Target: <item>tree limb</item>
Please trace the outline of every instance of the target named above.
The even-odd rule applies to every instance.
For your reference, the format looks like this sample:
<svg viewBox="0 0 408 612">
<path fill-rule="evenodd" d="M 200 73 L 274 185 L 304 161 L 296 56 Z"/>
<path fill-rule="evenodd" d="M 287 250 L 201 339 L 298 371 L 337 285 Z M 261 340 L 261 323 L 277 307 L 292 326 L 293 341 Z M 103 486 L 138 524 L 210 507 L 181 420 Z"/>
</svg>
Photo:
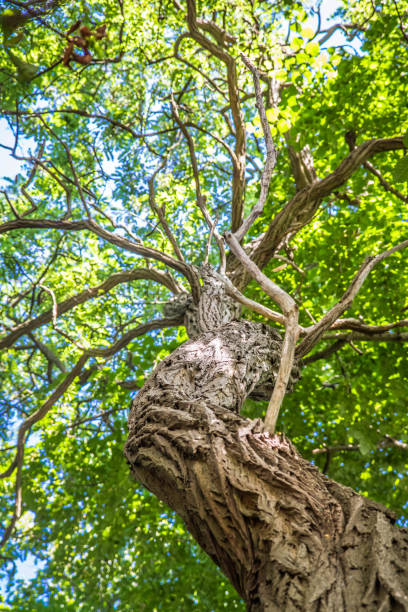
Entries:
<svg viewBox="0 0 408 612">
<path fill-rule="evenodd" d="M 180 290 L 176 282 L 169 274 L 150 268 L 138 268 L 133 270 L 120 272 L 111 275 L 102 283 L 94 287 L 84 289 L 83 291 L 57 304 L 58 315 L 64 314 L 77 306 L 85 302 L 108 292 L 119 284 L 141 279 L 151 280 L 162 284 L 174 293 L 178 293 Z M 52 318 L 52 310 L 50 309 L 33 319 L 23 322 L 16 327 L 6 336 L 0 339 L 0 349 L 8 348 L 13 345 L 15 341 L 23 335 L 29 333 L 45 324 L 51 322 Z"/>
<path fill-rule="evenodd" d="M 237 162 L 233 167 L 232 190 L 232 211 L 231 230 L 235 232 L 242 223 L 243 213 L 243 203 L 245 187 L 245 171 L 246 137 L 245 125 L 240 103 L 237 72 L 235 58 L 225 50 L 224 42 L 232 42 L 232 38 L 212 22 L 207 22 L 197 19 L 195 0 L 187 0 L 187 19 L 190 35 L 194 40 L 225 64 L 227 69 L 227 76 L 229 100 L 235 128 L 235 155 Z M 200 29 L 210 33 L 218 43 L 217 45 L 201 33 Z"/>
<path fill-rule="evenodd" d="M 17 473 L 15 487 L 15 506 L 12 518 L 9 525 L 6 529 L 0 542 L 0 547 L 4 546 L 10 537 L 17 521 L 21 517 L 22 501 L 22 487 L 21 483 L 25 444 L 29 430 L 37 423 L 44 418 L 52 407 L 63 395 L 77 376 L 79 376 L 85 364 L 89 358 L 98 356 L 108 358 L 115 354 L 133 339 L 146 333 L 154 329 L 161 329 L 174 326 L 182 325 L 183 321 L 179 319 L 164 318 L 143 324 L 125 334 L 111 346 L 101 349 L 90 349 L 84 352 L 79 358 L 76 364 L 63 380 L 39 409 L 22 422 L 18 429 L 17 438 L 17 451 L 14 459 L 8 468 L 4 472 L 0 474 L 1 479 L 10 477 L 17 468 Z"/>
<path fill-rule="evenodd" d="M 157 174 L 165 167 L 167 162 L 167 158 L 164 158 L 162 162 L 152 175 L 148 180 L 149 198 L 149 203 L 152 210 L 158 217 L 163 229 L 173 248 L 173 250 L 179 260 L 185 263 L 183 255 L 181 252 L 177 242 L 166 220 L 165 215 L 164 206 L 159 208 L 156 203 L 154 184 L 154 181 Z"/>
<path fill-rule="evenodd" d="M 368 275 L 375 265 L 390 255 L 408 246 L 408 239 L 386 251 L 375 256 L 371 256 L 366 259 L 355 276 L 352 282 L 339 302 L 325 314 L 318 323 L 306 329 L 306 333 L 305 337 L 297 347 L 296 354 L 299 357 L 305 356 L 318 341 L 325 331 L 329 329 L 341 315 L 343 312 L 349 308 Z"/>
<path fill-rule="evenodd" d="M 234 234 L 226 233 L 225 236 L 226 240 L 234 254 L 253 278 L 258 282 L 261 287 L 278 305 L 282 309 L 285 319 L 284 323 L 286 328 L 282 349 L 279 368 L 273 391 L 267 410 L 265 417 L 265 425 L 270 433 L 274 433 L 275 427 L 279 412 L 287 387 L 294 362 L 296 343 L 301 329 L 298 323 L 298 318 L 299 314 L 297 305 L 293 298 L 261 272 L 254 262 L 250 259 L 243 249 Z"/>
<path fill-rule="evenodd" d="M 311 451 L 314 455 L 318 454 L 333 453 L 343 451 L 360 451 L 360 444 L 344 444 L 340 445 L 326 446 L 322 448 L 316 448 Z M 380 449 L 388 447 L 394 447 L 399 448 L 403 450 L 408 450 L 408 444 L 392 437 L 386 434 L 383 440 L 379 441 L 377 448 Z"/>
<path fill-rule="evenodd" d="M 240 243 L 254 222 L 262 212 L 265 204 L 272 175 L 277 159 L 277 152 L 272 137 L 264 105 L 260 83 L 259 73 L 256 67 L 248 58 L 241 54 L 241 57 L 244 63 L 249 69 L 253 75 L 254 87 L 255 91 L 256 105 L 260 119 L 265 141 L 266 149 L 266 161 L 262 173 L 260 181 L 260 194 L 257 202 L 252 209 L 250 213 L 235 233 L 235 236 Z"/>
<path fill-rule="evenodd" d="M 315 182 L 298 192 L 274 218 L 271 224 L 261 239 L 254 242 L 251 252 L 251 258 L 260 268 L 264 267 L 271 258 L 285 236 L 295 233 L 310 222 L 323 199 L 348 180 L 359 167 L 375 154 L 388 151 L 404 149 L 402 136 L 393 138 L 375 139 L 367 141 L 353 150 L 332 173 L 322 179 Z M 242 288 L 242 282 L 237 279 L 239 287 Z M 248 282 L 245 278 L 243 282 Z"/>
<path fill-rule="evenodd" d="M 197 274 L 192 266 L 178 260 L 167 254 L 150 247 L 136 244 L 128 239 L 108 231 L 91 219 L 72 221 L 60 219 L 31 219 L 25 218 L 9 221 L 0 225 L 0 234 L 15 230 L 24 228 L 39 229 L 51 229 L 71 231 L 76 231 L 89 230 L 108 242 L 123 249 L 139 254 L 148 259 L 154 259 L 161 262 L 183 274 L 188 280 L 191 286 L 193 297 L 198 300 L 200 292 L 200 285 Z"/>
</svg>

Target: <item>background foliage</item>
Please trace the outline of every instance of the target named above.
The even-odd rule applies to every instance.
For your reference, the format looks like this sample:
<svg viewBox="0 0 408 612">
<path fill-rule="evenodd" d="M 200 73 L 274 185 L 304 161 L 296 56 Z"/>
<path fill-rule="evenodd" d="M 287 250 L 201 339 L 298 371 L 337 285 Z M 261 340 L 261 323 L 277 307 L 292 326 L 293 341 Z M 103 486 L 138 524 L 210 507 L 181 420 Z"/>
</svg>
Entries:
<svg viewBox="0 0 408 612">
<path fill-rule="evenodd" d="M 228 128 L 228 106 L 225 96 L 225 65 L 186 36 L 185 7 L 179 2 L 107 0 L 71 3 L 45 1 L 1 3 L 0 105 L 15 141 L 7 150 L 22 164 L 19 174 L 6 182 L 0 201 L 2 224 L 19 216 L 35 219 L 93 219 L 113 235 L 132 240 L 136 234 L 144 245 L 172 255 L 172 247 L 149 204 L 148 180 L 167 157 L 167 164 L 155 178 L 156 206 L 162 207 L 187 262 L 199 265 L 205 256 L 208 231 L 195 202 L 195 188 L 189 152 L 171 113 L 171 91 L 178 102 L 180 115 L 194 137 L 203 193 L 221 231 L 230 228 L 231 164 L 220 138 L 232 148 L 234 139 Z M 183 327 L 170 327 L 133 337 L 108 358 L 92 355 L 82 373 L 42 420 L 31 429 L 26 445 L 23 473 L 23 513 L 1 556 L 5 589 L 0 610 L 231 610 L 244 608 L 230 585 L 187 534 L 182 523 L 170 510 L 131 480 L 122 455 L 129 403 L 155 364 L 187 338 Z M 332 23 L 347 24 L 340 45 L 316 30 L 317 6 L 304 3 L 235 0 L 229 3 L 212 0 L 196 4 L 199 14 L 218 23 L 236 38 L 228 51 L 238 59 L 240 51 L 260 60 L 262 70 L 284 84 L 279 110 L 270 105 L 268 116 L 279 155 L 265 210 L 251 230 L 250 239 L 260 235 L 295 191 L 286 142 L 298 151 L 309 144 L 319 178 L 334 170 L 349 151 L 344 134 L 354 132 L 358 142 L 408 133 L 407 1 L 349 2 Z M 348 343 L 334 355 L 308 363 L 294 393 L 286 398 L 278 423 L 306 457 L 316 462 L 329 476 L 394 509 L 403 523 L 408 507 L 407 401 L 408 359 L 404 342 L 390 340 Z M 343 187 L 325 200 L 311 223 L 301 229 L 288 246 L 264 268 L 267 274 L 298 299 L 303 325 L 320 316 L 340 298 L 365 256 L 385 250 L 406 237 L 408 164 L 405 150 L 378 155 L 373 162 L 381 181 L 364 164 Z M 119 283 L 59 316 L 57 327 L 50 322 L 24 335 L 0 353 L 0 426 L 2 471 L 12 462 L 17 428 L 21 421 L 40 408 L 74 366 L 84 349 L 107 348 L 142 323 L 163 318 L 163 305 L 172 295 L 167 286 L 145 278 Z M 59 302 L 106 281 L 112 274 L 150 266 L 152 261 L 91 231 L 25 228 L 0 235 L 1 324 L 4 338 L 17 325 L 51 309 L 54 297 Z M 401 320 L 408 307 L 406 254 L 397 253 L 374 269 L 348 314 L 374 326 Z M 245 207 L 249 210 L 257 197 L 264 145 L 252 93 L 252 78 L 243 64 L 237 63 L 247 133 L 248 163 Z M 107 36 L 88 39 L 89 64 L 73 60 L 66 67 L 61 60 L 67 49 L 66 33 L 79 18 L 93 33 L 105 23 Z M 14 479 L 2 480 L 1 522 L 7 528 L 14 506 Z M 38 574 L 25 582 L 18 568 L 28 555 L 40 562 Z M 249 416 L 262 416 L 265 405 L 248 400 L 245 410 Z M 258 287 L 251 283 L 245 294 L 270 306 Z M 189 290 L 183 275 L 172 271 L 179 285 Z M 330 339 L 320 343 L 315 352 L 333 344 Z M 216 266 L 219 258 L 214 248 L 209 259 Z M 154 269 L 165 272 L 164 262 L 154 262 Z M 350 445 L 347 450 L 313 451 Z"/>
</svg>

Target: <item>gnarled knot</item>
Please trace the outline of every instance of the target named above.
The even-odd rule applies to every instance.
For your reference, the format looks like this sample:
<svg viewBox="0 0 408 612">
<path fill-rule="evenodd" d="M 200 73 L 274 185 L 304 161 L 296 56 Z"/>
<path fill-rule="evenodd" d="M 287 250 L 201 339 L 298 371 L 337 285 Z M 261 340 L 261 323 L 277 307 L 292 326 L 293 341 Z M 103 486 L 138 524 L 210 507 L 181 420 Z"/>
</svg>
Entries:
<svg viewBox="0 0 408 612">
<path fill-rule="evenodd" d="M 189 338 L 194 338 L 205 332 L 217 329 L 223 325 L 229 322 L 240 319 L 241 313 L 241 305 L 228 295 L 226 293 L 224 284 L 214 272 L 213 268 L 208 264 L 202 266 L 200 271 L 203 284 L 200 299 L 198 305 L 194 304 L 191 294 L 184 292 L 180 294 L 163 306 L 163 312 L 165 316 L 174 317 L 184 316 L 184 322 Z"/>
</svg>

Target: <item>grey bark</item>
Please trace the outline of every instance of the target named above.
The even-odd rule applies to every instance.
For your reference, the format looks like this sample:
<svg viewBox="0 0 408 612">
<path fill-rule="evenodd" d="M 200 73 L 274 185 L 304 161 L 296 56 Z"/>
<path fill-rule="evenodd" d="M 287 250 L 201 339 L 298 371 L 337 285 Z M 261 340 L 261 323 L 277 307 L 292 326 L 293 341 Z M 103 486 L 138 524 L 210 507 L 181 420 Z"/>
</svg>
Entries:
<svg viewBox="0 0 408 612">
<path fill-rule="evenodd" d="M 185 343 L 158 365 L 134 401 L 129 418 L 129 437 L 124 450 L 134 477 L 168 504 L 183 518 L 190 532 L 231 581 L 251 612 L 299 611 L 366 612 L 408 611 L 408 532 L 395 525 L 395 517 L 386 509 L 325 477 L 318 469 L 303 459 L 285 436 L 266 433 L 262 421 L 243 418 L 238 414 L 245 398 L 258 387 L 272 383 L 279 364 L 281 339 L 273 329 L 261 324 L 242 320 L 226 323 Z M 294 383 L 299 373 L 296 367 L 291 378 Z"/>
</svg>

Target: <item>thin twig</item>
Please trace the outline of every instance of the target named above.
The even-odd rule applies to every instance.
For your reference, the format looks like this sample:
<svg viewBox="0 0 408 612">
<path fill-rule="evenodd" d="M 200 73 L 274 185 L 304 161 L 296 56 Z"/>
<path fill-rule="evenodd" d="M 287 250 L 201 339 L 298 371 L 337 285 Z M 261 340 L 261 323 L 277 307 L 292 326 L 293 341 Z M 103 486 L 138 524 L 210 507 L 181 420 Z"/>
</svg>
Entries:
<svg viewBox="0 0 408 612">
<path fill-rule="evenodd" d="M 194 142 L 185 124 L 181 119 L 179 114 L 177 105 L 172 94 L 171 97 L 171 101 L 172 111 L 175 119 L 187 141 L 196 190 L 196 198 L 197 204 L 203 215 L 209 229 L 212 230 L 217 242 L 220 254 L 221 262 L 221 269 L 225 269 L 225 252 L 222 238 L 216 228 L 216 224 L 212 220 L 206 205 L 206 198 L 202 193 L 200 183 L 199 173 L 197 160 L 195 152 Z"/>
<path fill-rule="evenodd" d="M 154 184 L 155 177 L 166 165 L 168 158 L 164 157 L 161 163 L 148 180 L 149 199 L 149 203 L 152 210 L 158 217 L 163 229 L 173 248 L 176 257 L 181 261 L 185 263 L 184 257 L 166 219 L 164 206 L 159 208 L 156 203 Z"/>
</svg>

